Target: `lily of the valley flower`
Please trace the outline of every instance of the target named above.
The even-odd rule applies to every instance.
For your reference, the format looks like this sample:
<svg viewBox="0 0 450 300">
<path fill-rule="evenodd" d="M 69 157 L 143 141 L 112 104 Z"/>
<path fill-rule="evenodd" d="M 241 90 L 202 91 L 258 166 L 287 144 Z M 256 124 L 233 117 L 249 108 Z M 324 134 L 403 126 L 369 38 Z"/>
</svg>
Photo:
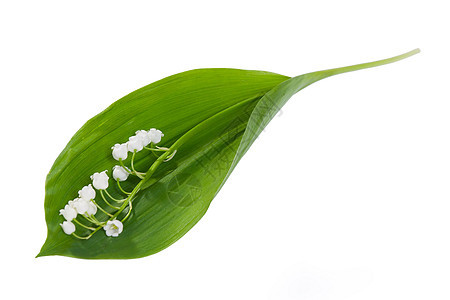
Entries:
<svg viewBox="0 0 450 300">
<path fill-rule="evenodd" d="M 117 237 L 123 230 L 123 225 L 119 220 L 115 220 L 111 221 L 109 220 L 104 227 L 103 227 L 105 231 L 107 236 Z"/>
<path fill-rule="evenodd" d="M 120 160 L 120 159 L 124 160 L 127 158 L 128 154 L 128 147 L 127 143 L 123 143 L 125 144 L 116 144 L 110 149 L 114 150 L 112 151 L 112 155 L 115 160 Z"/>
<path fill-rule="evenodd" d="M 64 210 L 66 211 L 68 207 L 73 209 L 77 213 L 83 215 L 95 215 L 97 211 L 97 207 L 91 200 L 87 200 L 83 198 L 78 198 L 71 201 L 70 200 L 68 206 L 67 204 Z M 77 216 L 75 215 L 74 219 Z"/>
<path fill-rule="evenodd" d="M 152 143 L 156 144 L 159 143 L 164 135 L 160 130 L 153 128 L 148 131 L 148 135 Z"/>
<path fill-rule="evenodd" d="M 128 147 L 128 151 L 133 152 L 135 151 L 138 152 L 142 150 L 144 146 L 142 139 L 142 137 L 138 136 L 132 136 L 128 139 L 130 140 L 127 142 Z"/>
<path fill-rule="evenodd" d="M 95 198 L 96 194 L 95 190 L 94 189 L 90 183 L 89 185 L 85 186 L 79 191 L 78 190 L 79 197 L 85 200 L 91 200 Z"/>
<path fill-rule="evenodd" d="M 99 173 L 97 172 L 95 173 L 90 177 L 93 181 L 93 186 L 98 190 L 106 190 L 104 189 L 108 188 L 108 180 L 109 178 L 107 174 L 105 173 L 107 172 L 106 170 L 104 171 Z"/>
<path fill-rule="evenodd" d="M 138 130 L 140 131 L 136 131 L 136 136 L 141 142 L 144 147 L 148 145 L 152 141 L 150 136 L 149 136 L 147 131 L 143 130 Z"/>
<path fill-rule="evenodd" d="M 70 235 L 75 232 L 76 229 L 74 224 L 72 222 L 68 221 L 64 221 L 60 226 L 61 226 L 65 234 Z"/>
<path fill-rule="evenodd" d="M 79 198 L 76 198 L 73 200 L 68 201 L 68 205 L 73 208 L 75 209 L 75 205 L 76 201 L 78 201 Z"/>
<path fill-rule="evenodd" d="M 116 180 L 123 181 L 127 180 L 128 177 L 130 173 L 130 171 L 127 171 L 124 167 L 117 165 L 113 167 L 113 178 Z"/>
<path fill-rule="evenodd" d="M 83 215 L 84 214 L 89 210 L 89 201 L 82 198 L 78 198 L 78 199 L 73 200 L 71 204 L 79 214 Z"/>
<path fill-rule="evenodd" d="M 64 208 L 60 210 L 60 215 L 62 215 L 68 222 L 72 221 L 75 217 L 76 219 L 77 213 L 76 209 L 72 206 L 68 204 L 66 204 Z"/>
<path fill-rule="evenodd" d="M 89 201 L 88 204 L 88 208 L 86 212 L 87 215 L 90 216 L 95 215 L 97 212 L 97 206 L 91 201 Z"/>
</svg>

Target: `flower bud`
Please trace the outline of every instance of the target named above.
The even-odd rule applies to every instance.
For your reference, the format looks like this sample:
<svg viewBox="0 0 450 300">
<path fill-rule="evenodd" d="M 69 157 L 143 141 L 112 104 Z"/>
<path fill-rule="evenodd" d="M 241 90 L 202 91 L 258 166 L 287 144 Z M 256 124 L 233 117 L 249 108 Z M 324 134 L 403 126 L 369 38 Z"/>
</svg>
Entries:
<svg viewBox="0 0 450 300">
<path fill-rule="evenodd" d="M 79 197 L 85 200 L 91 200 L 95 198 L 96 194 L 95 190 L 94 189 L 90 183 L 89 185 L 85 186 L 79 191 L 78 190 Z"/>
<path fill-rule="evenodd" d="M 89 207 L 89 203 L 90 201 L 85 200 L 81 198 L 77 198 L 79 199 L 74 200 L 72 204 L 75 209 L 78 213 L 83 215 L 84 214 L 88 211 Z"/>
<path fill-rule="evenodd" d="M 138 130 L 140 131 L 136 131 L 136 137 L 138 137 L 141 141 L 143 145 L 143 146 L 147 146 L 151 141 L 150 136 L 149 136 L 147 131 L 143 130 Z"/>
<path fill-rule="evenodd" d="M 114 150 L 112 151 L 112 155 L 115 160 L 119 160 L 120 159 L 124 160 L 127 158 L 128 152 L 128 148 L 127 143 L 123 143 L 125 144 L 116 144 L 110 149 Z"/>
<path fill-rule="evenodd" d="M 89 201 L 88 204 L 88 208 L 86 212 L 87 215 L 92 216 L 90 215 L 95 215 L 97 211 L 97 206 L 91 201 Z"/>
<path fill-rule="evenodd" d="M 93 186 L 98 190 L 104 190 L 108 188 L 108 180 L 109 178 L 107 174 L 105 173 L 108 171 L 104 171 L 99 173 L 97 172 L 95 173 L 90 177 L 93 181 Z"/>
<path fill-rule="evenodd" d="M 128 151 L 133 152 L 136 150 L 136 152 L 138 152 L 142 150 L 144 146 L 142 139 L 142 137 L 136 136 L 131 136 L 129 139 L 128 143 L 127 141 Z"/>
<path fill-rule="evenodd" d="M 128 176 L 129 176 L 130 172 L 126 170 L 126 169 L 121 166 L 116 165 L 116 166 L 113 167 L 113 178 L 116 180 L 123 181 L 127 180 Z"/>
<path fill-rule="evenodd" d="M 66 204 L 64 208 L 60 210 L 60 215 L 61 215 L 68 221 L 72 221 L 77 216 L 77 212 L 71 205 L 67 204 Z"/>
<path fill-rule="evenodd" d="M 164 135 L 160 130 L 153 128 L 148 131 L 148 135 L 152 143 L 156 144 L 159 143 Z"/>
<path fill-rule="evenodd" d="M 64 221 L 60 226 L 61 226 L 65 234 L 69 235 L 75 232 L 76 228 L 74 224 L 72 222 L 68 221 Z"/>
</svg>

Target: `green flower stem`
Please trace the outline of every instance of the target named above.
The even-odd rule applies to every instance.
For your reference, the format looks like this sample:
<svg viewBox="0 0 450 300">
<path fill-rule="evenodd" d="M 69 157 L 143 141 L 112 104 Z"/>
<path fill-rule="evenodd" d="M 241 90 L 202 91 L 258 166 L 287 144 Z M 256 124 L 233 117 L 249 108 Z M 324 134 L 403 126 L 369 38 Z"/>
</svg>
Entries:
<svg viewBox="0 0 450 300">
<path fill-rule="evenodd" d="M 92 200 L 93 202 L 97 207 L 99 209 L 104 213 L 109 216 L 112 217 L 113 217 L 113 215 L 107 212 L 99 205 L 93 200 Z"/>
<path fill-rule="evenodd" d="M 87 229 L 91 230 L 95 230 L 95 228 L 87 226 L 83 224 L 76 219 L 73 219 L 74 222 L 79 225 Z"/>
<path fill-rule="evenodd" d="M 88 239 L 95 233 L 103 227 L 101 226 L 98 227 L 91 233 L 87 236 L 83 237 L 76 235 L 78 234 L 72 233 L 72 235 L 79 239 L 83 239 L 87 240 Z"/>
<path fill-rule="evenodd" d="M 107 223 L 105 222 L 101 222 L 97 219 L 96 219 L 94 215 L 91 215 L 90 218 L 92 218 L 95 222 L 97 225 L 103 226 L 103 225 Z"/>
<path fill-rule="evenodd" d="M 158 147 L 152 142 L 151 141 L 150 146 L 149 148 L 145 147 L 143 148 L 149 149 L 147 150 L 154 149 L 154 147 Z M 156 157 L 157 159 L 159 156 L 155 151 L 151 151 L 152 155 Z"/>
<path fill-rule="evenodd" d="M 164 162 L 165 159 L 170 155 L 171 155 L 174 150 L 172 150 L 172 146 L 170 149 L 160 156 L 158 158 L 151 166 L 147 172 L 145 177 L 140 183 L 146 182 L 154 173 L 159 165 Z M 175 145 L 180 140 L 178 140 L 173 144 Z"/>
<path fill-rule="evenodd" d="M 119 207 L 114 206 L 109 203 L 103 193 L 103 190 L 100 190 L 101 197 L 102 197 L 105 203 L 109 206 L 114 209 L 119 209 Z M 107 191 L 105 190 L 104 190 L 105 192 Z"/>
<path fill-rule="evenodd" d="M 132 208 L 132 201 L 129 201 L 129 210 L 127 214 L 122 220 L 121 222 L 123 223 L 130 215 Z"/>
<path fill-rule="evenodd" d="M 134 149 L 131 161 L 131 167 L 134 174 L 135 175 L 141 179 L 145 178 L 141 175 L 142 173 L 136 171 L 134 167 L 134 161 L 136 153 L 136 149 L 135 151 Z"/>
<path fill-rule="evenodd" d="M 165 159 L 174 151 L 169 148 L 170 149 L 160 156 L 158 158 L 151 166 L 146 174 L 145 178 L 142 178 L 142 179 L 133 190 L 130 194 L 117 212 L 113 215 L 112 219 L 114 219 L 126 208 L 129 203 L 130 205 L 130 210 L 124 220 L 126 219 L 131 211 L 131 204 L 130 204 L 133 198 L 140 189 L 141 185 L 153 175 L 159 165 L 164 162 Z M 132 169 L 134 170 L 133 163 L 132 165 Z M 179 140 L 176 141 L 174 145 L 179 141 Z M 134 154 L 133 157 L 134 159 Z"/>
<path fill-rule="evenodd" d="M 97 220 L 98 219 L 95 219 L 93 215 L 90 216 L 82 215 L 86 220 L 96 225 L 102 225 L 102 223 Z"/>
<path fill-rule="evenodd" d="M 125 166 L 122 159 L 120 157 L 119 162 L 119 163 L 125 170 L 125 171 L 129 173 L 129 174 L 133 174 L 133 172 L 130 172 L 128 168 L 128 167 Z"/>
<path fill-rule="evenodd" d="M 119 180 L 117 180 L 117 184 L 119 188 L 123 193 L 127 195 L 132 194 L 129 192 L 127 192 L 122 188 Z M 122 202 L 126 200 L 127 199 L 119 200 L 118 200 L 112 199 L 118 202 Z"/>
<path fill-rule="evenodd" d="M 144 149 L 151 151 L 155 151 L 159 152 L 157 151 L 162 152 L 167 151 L 170 149 L 164 148 L 152 148 L 144 147 Z"/>
<path fill-rule="evenodd" d="M 134 175 L 139 176 L 136 174 L 145 175 L 145 173 L 135 171 L 134 169 L 134 171 L 130 171 L 128 167 L 125 166 L 122 159 L 119 159 L 119 163 L 125 170 L 127 172 L 132 175 Z M 132 164 L 133 166 L 134 157 L 134 153 L 133 156 Z"/>
<path fill-rule="evenodd" d="M 92 223 L 99 226 L 96 228 L 86 226 L 77 220 L 75 219 L 73 219 L 75 222 L 81 226 L 94 231 L 87 236 L 83 237 L 78 235 L 74 233 L 72 233 L 73 236 L 79 239 L 83 239 L 85 240 L 89 239 L 92 235 L 102 228 L 107 223 L 105 222 L 101 222 L 96 219 L 93 215 L 90 216 L 82 215 L 85 219 Z"/>
<path fill-rule="evenodd" d="M 112 216 L 110 220 L 114 220 L 126 207 L 140 189 L 141 185 L 143 184 L 144 180 L 141 180 L 136 186 L 131 193 L 124 202 L 118 211 Z"/>
<path fill-rule="evenodd" d="M 74 233 L 72 233 L 72 237 L 73 236 L 79 239 L 86 239 L 86 240 L 90 238 L 92 235 L 92 233 L 85 237 L 82 237 Z"/>
<path fill-rule="evenodd" d="M 112 196 L 111 195 L 106 189 L 104 190 L 107 195 L 113 200 L 116 201 L 121 202 L 127 199 L 117 199 Z"/>
<path fill-rule="evenodd" d="M 170 156 L 169 154 L 169 158 L 168 156 L 164 161 L 165 162 L 169 161 L 174 157 L 177 152 L 177 150 L 174 150 Z"/>
</svg>

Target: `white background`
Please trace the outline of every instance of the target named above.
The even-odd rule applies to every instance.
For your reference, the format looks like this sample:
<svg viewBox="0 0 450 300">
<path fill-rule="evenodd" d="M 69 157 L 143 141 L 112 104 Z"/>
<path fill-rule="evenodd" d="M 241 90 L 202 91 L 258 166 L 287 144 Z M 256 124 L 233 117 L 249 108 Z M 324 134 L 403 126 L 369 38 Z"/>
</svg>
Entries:
<svg viewBox="0 0 450 300">
<path fill-rule="evenodd" d="M 0 299 L 15 299 L 29 297 L 51 299 L 410 299 L 450 299 L 450 167 L 449 26 L 447 1 L 397 1 L 393 0 L 357 1 L 96 1 L 86 1 L 1 1 L 0 8 L 1 181 L 3 210 L 0 222 L 1 237 L 0 256 L 1 264 Z M 420 46 L 422 53 L 399 63 L 338 76 L 314 84 L 293 97 L 267 128 L 238 166 L 203 218 L 186 236 L 164 251 L 144 259 L 113 261 L 91 261 L 60 257 L 34 258 L 45 239 L 46 231 L 43 206 L 45 177 L 56 157 L 79 127 L 114 101 L 134 90 L 166 76 L 193 68 L 222 67 L 265 70 L 292 76 L 312 71 L 381 59 L 403 53 Z"/>
</svg>

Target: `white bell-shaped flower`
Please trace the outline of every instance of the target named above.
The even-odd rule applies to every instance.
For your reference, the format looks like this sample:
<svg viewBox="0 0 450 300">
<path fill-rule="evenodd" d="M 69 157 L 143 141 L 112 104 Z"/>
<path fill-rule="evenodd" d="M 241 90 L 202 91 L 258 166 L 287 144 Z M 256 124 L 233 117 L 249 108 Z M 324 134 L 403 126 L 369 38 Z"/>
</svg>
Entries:
<svg viewBox="0 0 450 300">
<path fill-rule="evenodd" d="M 123 181 L 127 180 L 128 176 L 129 176 L 130 172 L 125 169 L 124 167 L 117 165 L 113 167 L 113 178 L 116 180 Z"/>
<path fill-rule="evenodd" d="M 88 208 L 86 212 L 87 215 L 90 216 L 95 215 L 97 212 L 97 206 L 91 201 L 89 201 L 88 204 Z"/>
<path fill-rule="evenodd" d="M 136 137 L 137 137 L 142 140 L 141 141 L 143 145 L 144 146 L 148 146 L 146 145 L 150 144 L 151 140 L 150 136 L 149 136 L 147 131 L 143 130 L 138 130 L 140 131 L 136 131 Z"/>
<path fill-rule="evenodd" d="M 108 171 L 104 171 L 99 173 L 98 172 L 94 173 L 90 178 L 91 178 L 93 182 L 93 186 L 98 190 L 103 190 L 107 189 L 109 184 L 108 183 L 109 178 L 107 174 L 105 173 Z"/>
<path fill-rule="evenodd" d="M 70 235 L 75 232 L 76 228 L 74 224 L 72 222 L 68 221 L 64 221 L 60 226 L 61 226 L 65 234 Z"/>
<path fill-rule="evenodd" d="M 72 208 L 76 210 L 75 204 L 78 200 L 78 198 L 75 198 L 75 199 L 68 202 L 68 205 Z"/>
<path fill-rule="evenodd" d="M 160 130 L 153 128 L 148 131 L 148 135 L 152 143 L 155 144 L 159 143 L 164 135 Z"/>
<path fill-rule="evenodd" d="M 112 155 L 115 160 L 119 160 L 120 159 L 124 160 L 127 158 L 128 152 L 128 147 L 127 143 L 122 143 L 124 144 L 116 144 L 111 148 L 112 150 Z"/>
<path fill-rule="evenodd" d="M 78 190 L 79 197 L 85 200 L 91 200 L 95 198 L 96 194 L 95 190 L 94 189 L 90 183 L 89 185 L 85 186 L 79 191 Z"/>
<path fill-rule="evenodd" d="M 105 231 L 107 236 L 117 237 L 123 230 L 123 224 L 118 220 L 115 220 L 111 221 L 107 221 L 106 225 L 103 227 Z"/>
<path fill-rule="evenodd" d="M 81 198 L 78 198 L 72 202 L 72 205 L 78 213 L 79 214 L 83 215 L 84 214 L 88 211 L 89 207 L 89 202 L 91 202 Z"/>
<path fill-rule="evenodd" d="M 128 147 L 128 151 L 133 152 L 136 150 L 136 152 L 138 152 L 142 150 L 144 146 L 144 141 L 143 143 L 142 137 L 138 136 L 132 136 L 128 139 L 130 140 L 127 142 Z"/>
<path fill-rule="evenodd" d="M 64 208 L 60 210 L 60 215 L 61 215 L 68 221 L 72 221 L 77 216 L 77 212 L 75 208 L 68 204 L 66 204 Z"/>
</svg>

